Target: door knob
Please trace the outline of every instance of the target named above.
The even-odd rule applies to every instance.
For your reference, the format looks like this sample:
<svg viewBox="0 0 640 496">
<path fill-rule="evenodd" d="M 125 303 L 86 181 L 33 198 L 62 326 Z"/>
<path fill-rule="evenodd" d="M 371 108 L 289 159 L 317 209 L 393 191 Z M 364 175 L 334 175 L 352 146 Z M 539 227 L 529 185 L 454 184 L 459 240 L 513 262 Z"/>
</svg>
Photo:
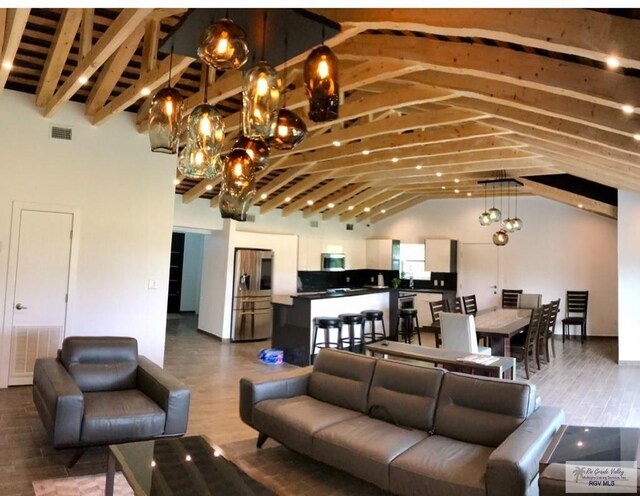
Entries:
<svg viewBox="0 0 640 496">
<path fill-rule="evenodd" d="M 17 303 L 15 306 L 16 309 L 19 310 L 23 310 L 27 309 L 27 307 L 22 305 L 21 303 Z"/>
</svg>

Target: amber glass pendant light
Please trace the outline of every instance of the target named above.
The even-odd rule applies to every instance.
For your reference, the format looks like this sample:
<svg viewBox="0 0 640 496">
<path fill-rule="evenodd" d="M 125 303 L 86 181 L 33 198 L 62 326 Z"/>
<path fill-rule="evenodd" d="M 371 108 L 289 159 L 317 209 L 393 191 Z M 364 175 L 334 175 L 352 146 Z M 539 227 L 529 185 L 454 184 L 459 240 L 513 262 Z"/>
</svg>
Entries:
<svg viewBox="0 0 640 496">
<path fill-rule="evenodd" d="M 338 119 L 339 103 L 339 86 L 338 59 L 329 47 L 324 44 L 324 27 L 323 29 L 323 44 L 312 51 L 305 62 L 304 71 L 304 80 L 310 107 L 309 112 L 309 118 L 315 122 L 323 122 Z"/>
<path fill-rule="evenodd" d="M 492 239 L 494 244 L 498 246 L 503 246 L 507 244 L 509 240 L 509 236 L 507 232 L 503 229 L 499 229 L 496 233 L 495 232 Z"/>
<path fill-rule="evenodd" d="M 222 172 L 222 182 L 219 205 L 222 218 L 230 218 L 239 221 L 245 221 L 248 210 L 256 193 L 254 163 L 248 153 L 243 149 L 235 149 L 229 153 L 223 163 Z"/>
<path fill-rule="evenodd" d="M 267 14 L 265 9 L 264 15 L 262 57 L 261 61 L 249 70 L 245 75 L 243 89 L 243 135 L 252 138 L 267 140 L 275 135 L 278 112 L 280 107 L 280 85 L 277 73 L 273 67 L 264 60 L 264 54 L 266 38 L 266 28 Z"/>
<path fill-rule="evenodd" d="M 149 136 L 151 151 L 172 154 L 178 153 L 180 128 L 184 106 L 184 102 L 183 98 L 178 90 L 171 87 L 171 71 L 173 52 L 173 45 L 170 55 L 170 63 L 168 84 L 166 88 L 159 90 L 152 99 L 149 111 Z"/>
<path fill-rule="evenodd" d="M 239 25 L 230 20 L 227 8 L 227 13 L 225 17 L 212 23 L 205 29 L 201 35 L 197 52 L 198 56 L 207 64 L 213 68 L 222 71 L 238 69 L 244 65 L 247 61 L 249 52 L 246 33 Z"/>
<path fill-rule="evenodd" d="M 245 136 L 241 136 L 233 145 L 232 149 L 244 149 L 253 161 L 255 170 L 256 172 L 260 172 L 268 167 L 269 163 L 270 150 L 268 146 L 262 139 L 256 138 L 249 138 Z"/>
</svg>

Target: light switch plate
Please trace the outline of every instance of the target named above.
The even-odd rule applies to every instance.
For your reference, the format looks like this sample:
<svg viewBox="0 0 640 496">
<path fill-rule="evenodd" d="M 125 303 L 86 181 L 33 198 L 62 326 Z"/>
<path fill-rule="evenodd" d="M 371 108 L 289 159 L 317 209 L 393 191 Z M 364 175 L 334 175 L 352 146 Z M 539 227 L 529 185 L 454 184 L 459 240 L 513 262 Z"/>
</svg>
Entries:
<svg viewBox="0 0 640 496">
<path fill-rule="evenodd" d="M 157 280 L 151 279 L 149 279 L 148 284 L 148 289 L 157 289 L 158 285 L 157 284 Z"/>
</svg>

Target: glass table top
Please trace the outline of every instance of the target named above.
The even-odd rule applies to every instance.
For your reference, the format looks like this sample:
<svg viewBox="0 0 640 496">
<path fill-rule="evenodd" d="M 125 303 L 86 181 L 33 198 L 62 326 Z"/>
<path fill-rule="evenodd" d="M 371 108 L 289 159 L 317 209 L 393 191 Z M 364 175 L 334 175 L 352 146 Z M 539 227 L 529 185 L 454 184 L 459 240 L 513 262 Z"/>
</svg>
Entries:
<svg viewBox="0 0 640 496">
<path fill-rule="evenodd" d="M 239 495 L 274 495 L 274 493 L 251 477 L 227 459 L 222 450 L 212 445 L 202 436 L 187 437 L 130 443 L 110 446 L 111 451 L 122 468 L 123 473 L 136 495 L 154 496 Z"/>
<path fill-rule="evenodd" d="M 563 463 L 569 461 L 638 461 L 640 429 L 632 428 L 604 427 L 574 426 L 567 426 L 559 442 L 550 457 L 549 463 Z"/>
</svg>

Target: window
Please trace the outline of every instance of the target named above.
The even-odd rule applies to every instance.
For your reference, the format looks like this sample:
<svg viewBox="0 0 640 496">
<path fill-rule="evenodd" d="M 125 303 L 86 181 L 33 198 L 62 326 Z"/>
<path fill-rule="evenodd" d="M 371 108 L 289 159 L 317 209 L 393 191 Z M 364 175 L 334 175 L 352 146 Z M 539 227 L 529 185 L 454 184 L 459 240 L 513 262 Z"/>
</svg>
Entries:
<svg viewBox="0 0 640 496">
<path fill-rule="evenodd" d="M 400 243 L 400 265 L 401 277 L 408 279 L 409 278 L 431 280 L 431 273 L 425 270 L 425 247 L 424 243 Z"/>
</svg>

